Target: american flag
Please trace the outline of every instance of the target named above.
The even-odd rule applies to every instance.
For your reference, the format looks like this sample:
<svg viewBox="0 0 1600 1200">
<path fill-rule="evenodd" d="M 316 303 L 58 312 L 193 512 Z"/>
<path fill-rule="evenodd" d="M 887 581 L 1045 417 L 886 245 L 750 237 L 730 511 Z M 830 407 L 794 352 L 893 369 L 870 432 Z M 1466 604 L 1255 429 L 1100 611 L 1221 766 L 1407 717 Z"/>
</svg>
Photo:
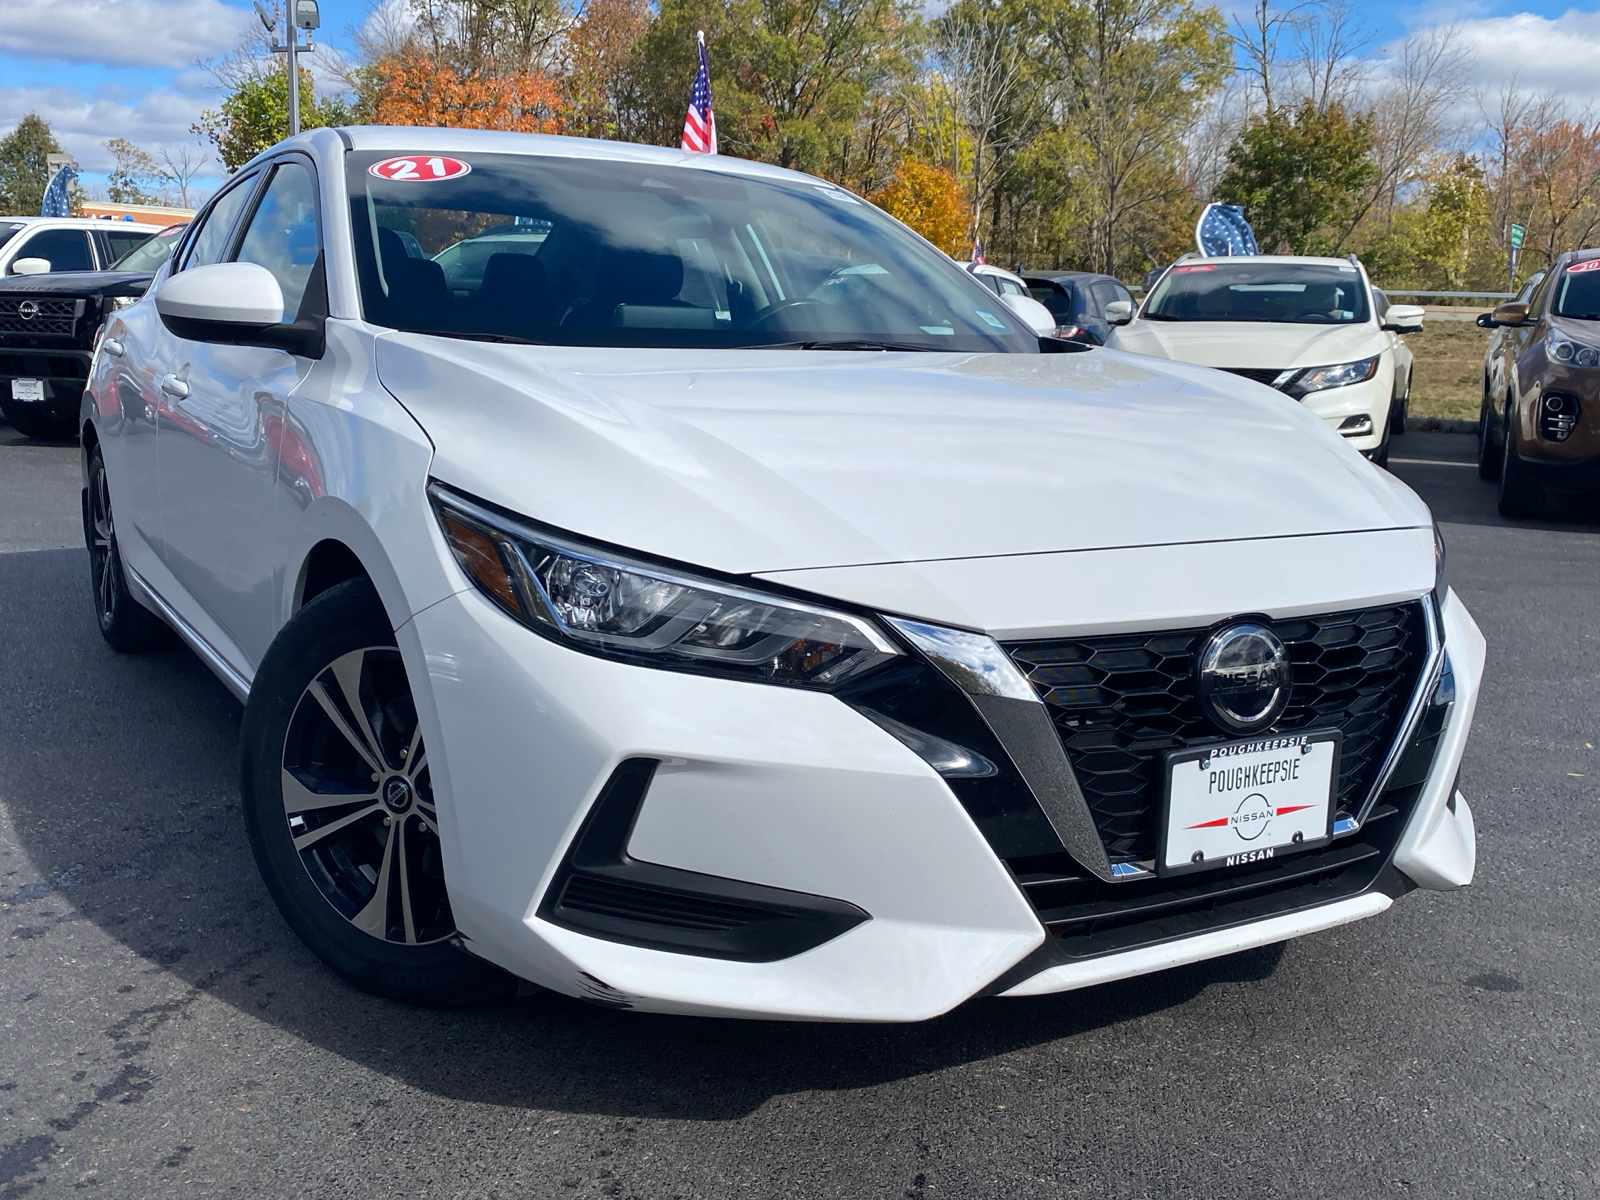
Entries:
<svg viewBox="0 0 1600 1200">
<path fill-rule="evenodd" d="M 69 188 L 71 181 L 77 177 L 77 172 L 70 166 L 63 166 L 50 180 L 43 197 L 40 215 L 44 217 L 66 217 L 70 215 L 71 202 Z"/>
<path fill-rule="evenodd" d="M 707 57 L 703 32 L 698 34 L 699 66 L 693 87 L 682 135 L 682 149 L 690 152 L 716 154 L 717 150 L 716 130 L 712 104 Z"/>
</svg>

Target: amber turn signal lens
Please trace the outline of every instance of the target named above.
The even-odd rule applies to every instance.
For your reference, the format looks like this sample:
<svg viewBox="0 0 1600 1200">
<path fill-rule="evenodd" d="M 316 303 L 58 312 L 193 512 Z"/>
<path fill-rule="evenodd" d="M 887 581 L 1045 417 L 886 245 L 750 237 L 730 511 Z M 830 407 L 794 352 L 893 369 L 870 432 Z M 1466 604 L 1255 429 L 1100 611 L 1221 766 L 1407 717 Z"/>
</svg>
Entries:
<svg viewBox="0 0 1600 1200">
<path fill-rule="evenodd" d="M 522 609 L 514 584 L 504 565 L 499 549 L 490 537 L 450 515 L 444 515 L 443 523 L 448 540 L 461 567 L 491 595 L 505 607 L 515 613 L 521 613 Z"/>
</svg>

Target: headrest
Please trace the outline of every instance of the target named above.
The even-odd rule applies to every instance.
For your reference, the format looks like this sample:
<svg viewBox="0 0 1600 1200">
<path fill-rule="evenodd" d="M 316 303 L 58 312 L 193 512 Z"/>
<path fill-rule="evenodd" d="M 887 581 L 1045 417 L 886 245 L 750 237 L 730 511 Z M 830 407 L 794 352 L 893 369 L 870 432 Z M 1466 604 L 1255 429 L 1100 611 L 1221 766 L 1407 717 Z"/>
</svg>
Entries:
<svg viewBox="0 0 1600 1200">
<path fill-rule="evenodd" d="M 548 287 L 545 269 L 533 256 L 512 252 L 501 252 L 491 255 L 487 260 L 479 294 L 488 293 L 542 294 Z"/>
<path fill-rule="evenodd" d="M 602 285 L 623 304 L 661 304 L 675 298 L 682 289 L 684 276 L 682 259 L 676 252 L 629 248 L 608 247 L 601 261 Z"/>
</svg>

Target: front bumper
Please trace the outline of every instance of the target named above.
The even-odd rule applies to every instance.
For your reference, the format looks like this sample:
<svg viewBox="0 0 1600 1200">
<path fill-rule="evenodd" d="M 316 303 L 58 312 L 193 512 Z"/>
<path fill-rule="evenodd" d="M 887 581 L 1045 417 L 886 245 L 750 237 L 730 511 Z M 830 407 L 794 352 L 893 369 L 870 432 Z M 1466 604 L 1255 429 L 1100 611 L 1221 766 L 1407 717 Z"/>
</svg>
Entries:
<svg viewBox="0 0 1600 1200">
<path fill-rule="evenodd" d="M 0 346 L 0 398 L 5 404 L 45 413 L 57 421 L 70 422 L 76 420 L 87 381 L 92 352 L 74 349 L 24 350 Z M 40 379 L 44 385 L 44 402 L 22 402 L 12 400 L 11 382 L 17 378 Z"/>
<path fill-rule="evenodd" d="M 1357 450 L 1369 453 L 1379 448 L 1385 438 L 1392 400 L 1392 372 L 1386 360 L 1373 379 L 1360 383 L 1308 394 L 1300 401 L 1306 409 L 1324 419 L 1336 433 L 1347 419 L 1366 417 L 1370 423 L 1368 431 L 1358 436 L 1342 436 Z"/>
<path fill-rule="evenodd" d="M 927 1019 L 981 994 L 1027 995 L 1070 989 L 1223 954 L 1376 914 L 1412 885 L 1444 889 L 1471 882 L 1474 844 L 1470 809 L 1454 789 L 1482 671 L 1483 641 L 1463 606 L 1451 595 L 1442 617 L 1457 692 L 1427 776 L 1368 887 L 1332 898 L 1063 963 L 1055 957 L 1040 916 L 944 780 L 899 741 L 832 696 L 627 666 L 567 651 L 512 623 L 474 592 L 462 592 L 421 612 L 399 632 L 417 689 L 445 832 L 445 868 L 458 927 L 470 950 L 554 991 L 641 1010 L 746 1017 L 889 1021 Z M 627 854 L 646 863 L 843 901 L 871 915 L 835 938 L 790 957 L 756 963 L 678 953 L 592 936 L 547 919 L 543 902 L 586 815 L 621 763 L 643 758 L 660 763 L 628 836 Z"/>
</svg>

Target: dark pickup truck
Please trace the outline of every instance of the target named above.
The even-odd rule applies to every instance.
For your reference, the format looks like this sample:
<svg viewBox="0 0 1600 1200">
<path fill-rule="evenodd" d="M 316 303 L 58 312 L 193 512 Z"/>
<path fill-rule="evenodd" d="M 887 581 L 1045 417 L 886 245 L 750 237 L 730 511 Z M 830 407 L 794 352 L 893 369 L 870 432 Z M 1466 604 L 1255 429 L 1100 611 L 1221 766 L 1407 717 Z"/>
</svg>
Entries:
<svg viewBox="0 0 1600 1200">
<path fill-rule="evenodd" d="M 108 271 L 8 276 L 0 279 L 0 409 L 18 432 L 31 437 L 76 437 L 81 402 L 98 333 L 106 318 L 115 310 L 140 298 L 179 240 L 185 226 L 173 226 L 133 249 Z"/>
</svg>

